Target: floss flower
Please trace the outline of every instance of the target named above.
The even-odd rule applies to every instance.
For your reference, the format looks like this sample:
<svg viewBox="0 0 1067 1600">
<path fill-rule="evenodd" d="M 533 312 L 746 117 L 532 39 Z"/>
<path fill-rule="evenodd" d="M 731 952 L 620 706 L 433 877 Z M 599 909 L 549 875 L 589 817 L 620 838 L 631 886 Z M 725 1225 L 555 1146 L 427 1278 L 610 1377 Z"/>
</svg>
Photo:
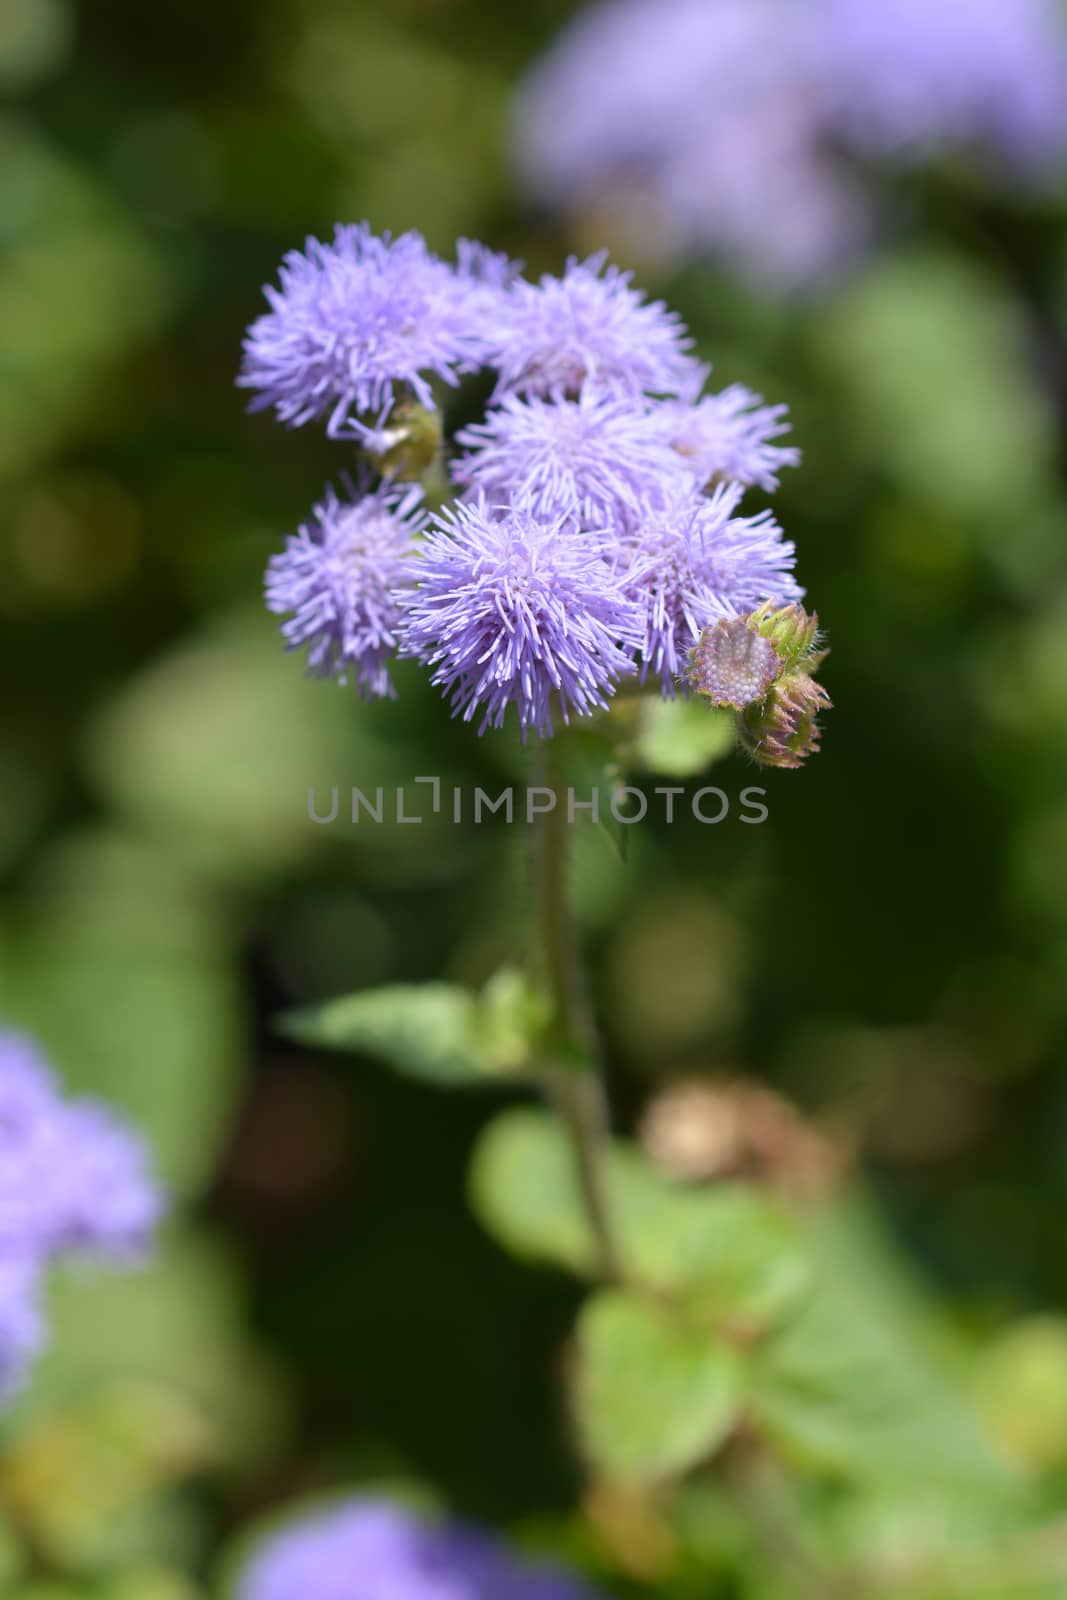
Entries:
<svg viewBox="0 0 1067 1600">
<path fill-rule="evenodd" d="M 348 483 L 349 498 L 341 500 L 332 489 L 314 509 L 313 516 L 269 563 L 266 581 L 267 609 L 286 618 L 281 631 L 291 649 L 304 649 L 310 672 L 346 683 L 351 679 L 365 698 L 394 695 L 388 664 L 398 645 L 399 608 L 395 592 L 405 578 L 414 547 L 414 536 L 421 523 L 421 491 L 413 485 L 401 491 L 386 486 L 361 494 Z"/>
<path fill-rule="evenodd" d="M 569 259 L 562 277 L 543 276 L 535 285 L 520 279 L 498 305 L 496 322 L 486 329 L 484 361 L 498 373 L 497 397 L 511 393 L 547 396 L 576 395 L 585 386 L 629 396 L 678 394 L 691 384 L 696 367 L 681 320 L 661 302 L 650 302 L 631 285 L 631 275 L 609 265 L 603 252 L 584 262 Z"/>
<path fill-rule="evenodd" d="M 239 1582 L 236 1600 L 593 1600 L 592 1594 L 577 1578 L 553 1568 L 519 1562 L 502 1544 L 479 1530 L 462 1525 L 426 1523 L 386 1501 L 355 1500 L 312 1517 L 267 1539 Z"/>
<path fill-rule="evenodd" d="M 45 1062 L 31 1042 L 18 1034 L 0 1033 L 0 1398 L 13 1389 L 43 1337 L 36 1298 L 40 1273 L 54 1260 L 74 1254 L 125 1260 L 145 1249 L 161 1212 L 161 1198 L 150 1173 L 145 1147 L 109 1110 L 92 1102 L 64 1101 Z"/>
<path fill-rule="evenodd" d="M 444 689 L 458 715 L 468 722 L 482 712 L 482 728 L 502 726 L 508 706 L 514 704 L 522 732 L 550 733 L 553 726 L 553 701 L 563 721 L 604 707 L 619 677 L 632 671 L 632 651 L 639 641 L 640 615 L 617 574 L 604 559 L 596 532 L 582 533 L 564 516 L 547 520 L 525 507 L 492 508 L 481 499 L 443 511 L 425 541 L 415 569 L 416 588 L 399 596 L 406 615 L 403 654 L 416 656 L 433 669 L 432 681 Z"/>
<path fill-rule="evenodd" d="M 850 265 L 874 232 L 877 199 L 861 162 L 875 160 L 890 168 L 962 153 L 1019 181 L 1045 182 L 1067 156 L 1067 30 L 1055 0 L 735 0 L 603 0 L 581 12 L 531 74 L 518 98 L 518 158 L 533 192 L 559 208 L 620 214 L 667 254 L 714 253 L 753 279 L 782 290 L 830 275 Z"/>
<path fill-rule="evenodd" d="M 481 422 L 457 433 L 456 442 L 471 452 L 456 462 L 452 473 L 459 484 L 481 490 L 495 503 L 524 499 L 546 516 L 569 514 L 603 519 L 633 510 L 661 484 L 664 491 L 680 477 L 678 456 L 645 409 L 632 401 L 584 389 L 576 400 L 521 399 L 510 395 Z"/>
<path fill-rule="evenodd" d="M 339 434 L 361 416 L 377 417 L 408 389 L 425 407 L 432 407 L 431 376 L 454 386 L 461 371 L 470 370 L 479 346 L 473 307 L 479 304 L 485 280 L 504 276 L 491 257 L 465 252 L 462 274 L 432 256 L 419 234 L 407 233 L 396 239 L 374 236 L 365 225 L 338 226 L 331 244 L 309 238 L 303 252 L 292 251 L 280 270 L 280 288 L 264 288 L 271 309 L 248 329 L 240 384 L 257 392 L 251 409 L 273 408 L 280 420 L 294 426 L 326 417 L 330 434 Z"/>
<path fill-rule="evenodd" d="M 769 511 L 751 517 L 736 515 L 742 492 L 738 485 L 722 486 L 709 498 L 689 489 L 662 507 L 650 506 L 636 520 L 632 546 L 635 569 L 630 591 L 643 605 L 644 633 L 641 649 L 643 673 L 660 677 L 664 695 L 673 695 L 690 651 L 703 629 L 717 618 L 745 613 L 770 596 L 789 600 L 801 594 L 791 571 L 796 553 Z"/>
<path fill-rule="evenodd" d="M 749 486 L 769 491 L 800 453 L 780 440 L 790 430 L 784 405 L 769 405 L 741 384 L 705 394 L 709 369 L 691 356 L 689 336 L 675 312 L 645 297 L 601 254 L 530 283 L 513 262 L 471 241 L 459 241 L 455 268 L 436 261 L 416 235 L 376 241 L 364 226 L 338 229 L 335 246 L 317 246 L 282 269 L 307 293 L 322 350 L 344 348 L 342 409 L 320 412 L 362 455 L 359 482 L 329 491 L 266 569 L 266 601 L 290 649 L 303 651 L 311 673 L 354 686 L 367 699 L 395 694 L 389 670 L 394 657 L 423 663 L 457 715 L 483 731 L 504 727 L 512 706 L 523 738 L 602 711 L 624 677 L 670 698 L 679 691 L 690 650 L 710 623 L 799 599 L 794 548 L 769 510 L 747 515 L 740 503 Z M 451 378 L 478 365 L 497 376 L 497 388 L 472 421 L 467 396 L 463 428 L 427 405 L 413 375 L 434 363 L 413 354 L 418 338 L 447 329 Z M 274 315 L 291 330 L 303 325 L 292 304 L 277 303 Z M 313 293 L 305 279 L 313 269 L 328 280 L 330 294 Z M 428 296 L 425 327 L 415 317 L 418 283 Z M 261 344 L 263 318 L 249 333 L 249 349 Z M 367 304 L 346 301 L 367 280 Z M 439 510 L 427 517 L 423 495 Z"/>
<path fill-rule="evenodd" d="M 735 384 L 719 393 L 705 396 L 692 405 L 666 405 L 661 409 L 665 432 L 674 449 L 702 488 L 721 482 L 733 482 L 770 491 L 777 489 L 782 469 L 800 464 L 800 451 L 774 442 L 790 431 L 786 405 L 764 405 L 763 398 L 740 384 Z"/>
<path fill-rule="evenodd" d="M 933 6 L 922 0 L 825 0 L 824 30 L 835 57 L 836 121 L 843 136 L 860 150 L 907 161 L 919 160 L 944 148 L 971 148 L 1011 168 L 1016 175 L 1041 177 L 1067 154 L 1067 37 L 1062 10 L 1050 0 L 940 0 Z"/>
<path fill-rule="evenodd" d="M 867 202 L 827 151 L 825 42 L 815 21 L 822 0 L 603 0 L 580 11 L 544 59 L 536 64 L 517 98 L 516 124 L 518 161 L 531 190 L 547 205 L 581 214 L 592 209 L 619 216 L 667 258 L 712 251 L 761 283 L 779 288 L 817 279 L 860 248 L 868 229 Z"/>
</svg>

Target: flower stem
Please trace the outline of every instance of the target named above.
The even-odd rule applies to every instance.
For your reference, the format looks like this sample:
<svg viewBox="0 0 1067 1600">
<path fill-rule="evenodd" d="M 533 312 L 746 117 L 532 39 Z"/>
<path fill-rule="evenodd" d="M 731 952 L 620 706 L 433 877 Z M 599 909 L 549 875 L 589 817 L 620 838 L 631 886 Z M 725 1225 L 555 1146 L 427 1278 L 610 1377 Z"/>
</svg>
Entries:
<svg viewBox="0 0 1067 1600">
<path fill-rule="evenodd" d="M 605 1282 L 621 1282 L 621 1260 L 612 1222 L 603 1161 L 608 1122 L 596 1032 L 586 995 L 568 895 L 570 821 L 566 785 L 551 755 L 547 741 L 541 746 L 539 784 L 554 795 L 554 807 L 540 815 L 533 834 L 532 856 L 535 911 L 534 968 L 543 984 L 550 1011 L 546 1029 L 545 1087 L 567 1131 L 572 1147 L 577 1185 L 593 1239 L 598 1276 Z"/>
</svg>

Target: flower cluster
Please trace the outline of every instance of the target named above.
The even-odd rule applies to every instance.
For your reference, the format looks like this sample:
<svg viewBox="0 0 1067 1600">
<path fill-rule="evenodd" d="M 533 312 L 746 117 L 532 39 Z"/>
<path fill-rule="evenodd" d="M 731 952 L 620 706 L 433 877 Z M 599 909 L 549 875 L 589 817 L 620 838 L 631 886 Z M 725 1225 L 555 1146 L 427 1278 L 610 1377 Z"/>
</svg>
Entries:
<svg viewBox="0 0 1067 1600">
<path fill-rule="evenodd" d="M 316 1515 L 270 1538 L 248 1566 L 237 1590 L 238 1600 L 593 1600 L 591 1593 L 578 1579 L 555 1568 L 518 1563 L 505 1547 L 480 1531 L 463 1525 L 426 1523 L 384 1501 L 363 1498 Z"/>
<path fill-rule="evenodd" d="M 962 151 L 1006 171 L 1013 180 L 1044 180 L 1067 155 L 1067 33 L 1053 0 L 748 0 L 604 0 L 580 14 L 551 53 L 535 67 L 519 99 L 517 136 L 521 161 L 531 186 L 545 201 L 578 209 L 592 205 L 635 215 L 670 251 L 714 251 L 756 277 L 784 287 L 822 276 L 851 259 L 870 234 L 873 218 L 868 189 L 857 181 L 859 163 L 872 158 L 897 166 Z"/>
<path fill-rule="evenodd" d="M 413 659 L 426 666 L 458 716 L 484 729 L 502 727 L 512 706 L 522 734 L 550 735 L 556 723 L 603 710 L 622 679 L 654 684 L 666 698 L 690 691 L 684 672 L 689 651 L 711 621 L 799 599 L 792 546 L 769 511 L 742 508 L 745 491 L 774 489 L 782 470 L 799 462 L 784 409 L 736 384 L 715 394 L 676 313 L 641 294 L 629 277 L 599 255 L 532 283 L 509 260 L 462 240 L 455 267 L 435 259 L 418 236 L 378 240 L 362 225 L 286 259 L 280 291 L 268 291 L 272 310 L 250 330 L 241 380 L 290 423 L 319 418 L 360 448 L 360 470 L 324 498 L 267 569 L 266 597 L 289 647 L 304 651 L 310 671 L 352 684 L 367 698 L 393 695 L 392 660 Z M 486 413 L 447 439 L 432 380 L 450 385 L 478 367 L 496 379 Z M 440 509 L 427 511 L 425 485 L 433 486 Z"/>
<path fill-rule="evenodd" d="M 45 1335 L 37 1300 L 43 1272 L 52 1261 L 75 1254 L 129 1260 L 145 1247 L 161 1210 L 160 1195 L 148 1171 L 147 1155 L 140 1142 L 101 1105 L 64 1100 L 34 1044 L 20 1035 L 0 1032 L 0 1401 L 16 1388 Z"/>
</svg>

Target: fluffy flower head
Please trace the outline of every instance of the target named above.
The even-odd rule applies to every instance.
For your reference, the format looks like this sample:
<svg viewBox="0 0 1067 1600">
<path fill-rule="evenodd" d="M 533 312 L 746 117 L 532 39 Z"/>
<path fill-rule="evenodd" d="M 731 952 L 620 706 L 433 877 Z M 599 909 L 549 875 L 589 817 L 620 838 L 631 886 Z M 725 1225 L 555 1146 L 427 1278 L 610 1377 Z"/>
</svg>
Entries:
<svg viewBox="0 0 1067 1600">
<path fill-rule="evenodd" d="M 717 482 L 733 482 L 769 491 L 777 488 L 781 469 L 800 464 L 800 450 L 773 442 L 790 432 L 786 405 L 766 406 L 761 397 L 740 384 L 735 384 L 717 394 L 707 395 L 690 406 L 668 403 L 662 407 L 661 416 L 670 442 L 701 487 Z"/>
<path fill-rule="evenodd" d="M 240 384 L 257 392 L 251 409 L 273 408 L 281 421 L 295 426 L 326 417 L 330 433 L 341 433 L 358 415 L 376 417 L 393 403 L 399 388 L 408 387 L 424 406 L 432 406 L 431 375 L 455 385 L 458 373 L 474 366 L 479 348 L 472 260 L 463 275 L 432 255 L 419 235 L 411 232 L 394 239 L 375 236 L 365 224 L 338 227 L 330 244 L 309 238 L 303 251 L 289 252 L 280 271 L 280 288 L 265 287 L 270 310 L 253 323 L 246 336 Z"/>
<path fill-rule="evenodd" d="M 442 512 L 424 543 L 416 566 L 417 589 L 400 597 L 406 615 L 403 654 L 415 655 L 435 669 L 432 680 L 449 694 L 455 713 L 470 721 L 481 711 L 481 729 L 502 726 L 508 706 L 514 704 L 522 731 L 552 732 L 554 697 L 563 721 L 605 705 L 618 677 L 632 670 L 628 652 L 638 640 L 639 611 L 602 555 L 596 531 L 579 532 L 567 517 L 547 519 L 525 507 L 491 508 L 483 498 Z"/>
<path fill-rule="evenodd" d="M 664 693 L 671 696 L 687 662 L 689 651 L 706 627 L 719 618 L 746 613 L 768 598 L 794 599 L 802 594 L 791 572 L 796 553 L 769 511 L 752 517 L 736 515 L 742 491 L 739 485 L 728 485 L 706 498 L 693 490 L 679 494 L 668 505 L 647 507 L 635 525 L 632 547 L 635 564 L 631 592 L 643 607 L 644 623 L 642 650 L 643 672 L 660 676 Z"/>
<path fill-rule="evenodd" d="M 683 476 L 680 459 L 665 433 L 657 428 L 643 402 L 584 388 L 576 400 L 508 397 L 481 422 L 458 433 L 456 442 L 471 452 L 457 462 L 452 472 L 460 484 L 482 490 L 494 504 L 523 499 L 545 516 L 565 514 L 609 521 L 652 495 L 659 483 L 665 490 Z"/>
<path fill-rule="evenodd" d="M 603 252 L 584 262 L 570 259 L 561 278 L 545 274 L 537 284 L 518 280 L 501 306 L 499 318 L 485 330 L 485 362 L 499 373 L 497 394 L 576 395 L 585 386 L 629 396 L 677 394 L 691 383 L 696 364 L 689 354 L 690 342 L 678 316 L 659 302 L 650 302 L 631 285 L 631 274 L 609 265 Z"/>
<path fill-rule="evenodd" d="M 281 553 L 270 559 L 266 577 L 266 599 L 269 610 L 286 618 L 281 631 L 291 649 L 305 649 L 310 672 L 346 683 L 351 679 L 366 698 L 393 694 L 387 663 L 396 650 L 399 613 L 395 591 L 404 583 L 422 518 L 419 509 L 421 491 L 413 486 L 401 491 L 387 486 L 362 494 L 348 484 L 349 497 L 341 500 L 332 489 Z"/>
</svg>

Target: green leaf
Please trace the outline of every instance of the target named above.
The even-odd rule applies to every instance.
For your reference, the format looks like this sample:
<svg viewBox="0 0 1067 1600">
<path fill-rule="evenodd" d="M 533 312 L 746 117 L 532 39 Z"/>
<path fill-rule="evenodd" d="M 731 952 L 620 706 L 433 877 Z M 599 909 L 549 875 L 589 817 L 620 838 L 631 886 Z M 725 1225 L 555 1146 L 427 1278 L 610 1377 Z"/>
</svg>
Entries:
<svg viewBox="0 0 1067 1600">
<path fill-rule="evenodd" d="M 543 1021 L 541 1003 L 521 974 L 505 968 L 477 995 L 455 984 L 395 985 L 358 993 L 286 1014 L 281 1023 L 283 1033 L 300 1042 L 342 1052 L 357 1052 L 377 1056 L 411 1077 L 443 1087 L 469 1086 L 521 1073 L 529 1064 Z"/>
<path fill-rule="evenodd" d="M 580 1366 L 576 1393 L 579 1427 L 585 1450 L 593 1463 L 608 1475 L 623 1480 L 653 1479 L 683 1471 L 715 1452 L 735 1423 L 742 1397 L 742 1371 L 737 1355 L 702 1328 L 631 1294 L 611 1290 L 594 1296 L 585 1307 L 578 1327 Z"/>
<path fill-rule="evenodd" d="M 5 1427 L 14 1439 L 40 1422 L 93 1403 L 95 1393 L 128 1384 L 144 1384 L 173 1393 L 193 1405 L 212 1428 L 218 1465 L 238 1470 L 271 1452 L 286 1424 L 286 1403 L 275 1368 L 248 1339 L 245 1295 L 231 1255 L 211 1241 L 185 1232 L 174 1238 L 166 1236 L 150 1261 L 127 1270 L 60 1270 L 52 1275 L 48 1296 L 49 1343 L 33 1368 L 29 1385 L 4 1414 Z"/>
<path fill-rule="evenodd" d="M 634 759 L 643 769 L 670 777 L 686 778 L 698 775 L 713 762 L 729 754 L 736 744 L 734 719 L 731 713 L 713 708 L 697 698 L 668 700 L 651 698 L 641 702 L 638 728 L 632 747 Z"/>
<path fill-rule="evenodd" d="M 816 1238 L 817 1273 L 812 1292 L 796 1307 L 793 1316 L 759 1349 L 753 1364 L 753 1406 L 758 1422 L 783 1452 L 801 1466 L 863 1485 L 922 1481 L 1014 1496 L 1020 1478 L 997 1453 L 954 1370 L 951 1349 L 943 1343 L 922 1297 L 906 1279 L 875 1227 L 846 1211 L 825 1220 Z"/>
<path fill-rule="evenodd" d="M 214 1426 L 185 1396 L 158 1384 L 119 1382 L 96 1389 L 67 1409 L 42 1416 L 34 1426 L 21 1431 L 6 1447 L 0 1474 L 2 1495 L 31 1539 L 33 1548 L 63 1570 L 87 1571 L 115 1565 L 130 1556 L 148 1555 L 167 1534 L 165 1492 L 214 1464 L 216 1455 Z"/>
<path fill-rule="evenodd" d="M 706 1317 L 756 1332 L 776 1320 L 806 1285 L 808 1274 L 805 1249 L 796 1229 L 762 1194 L 734 1184 L 694 1190 L 677 1188 L 654 1171 L 632 1146 L 611 1140 L 603 1155 L 608 1202 L 628 1276 L 656 1291 L 684 1297 Z M 472 1204 L 488 1230 L 513 1254 L 593 1276 L 597 1254 L 577 1187 L 573 1156 L 562 1126 L 549 1114 L 524 1110 L 504 1113 L 487 1128 L 475 1152 L 471 1172 Z"/>
<path fill-rule="evenodd" d="M 814 327 L 823 358 L 839 377 L 844 393 L 843 413 L 857 441 L 879 468 L 927 499 L 966 516 L 980 533 L 992 506 L 1028 500 L 1049 477 L 1054 437 L 1052 418 L 1027 349 L 1027 329 L 1022 312 L 991 277 L 966 258 L 928 250 L 913 250 L 884 257 L 831 302 Z"/>
<path fill-rule="evenodd" d="M 5 1600 L 198 1600 L 199 1593 L 183 1575 L 153 1566 L 124 1573 L 101 1584 L 83 1585 L 74 1582 L 42 1580 L 27 1583 L 5 1592 Z"/>
<path fill-rule="evenodd" d="M 70 1093 L 107 1099 L 147 1136 L 162 1181 L 170 1196 L 195 1193 L 213 1177 L 240 1090 L 240 1071 L 244 1045 L 239 986 L 222 929 L 194 885 L 127 838 L 95 832 L 66 840 L 47 857 L 42 870 L 44 884 L 29 913 L 0 928 L 0 1015 L 37 1036 Z"/>
</svg>

